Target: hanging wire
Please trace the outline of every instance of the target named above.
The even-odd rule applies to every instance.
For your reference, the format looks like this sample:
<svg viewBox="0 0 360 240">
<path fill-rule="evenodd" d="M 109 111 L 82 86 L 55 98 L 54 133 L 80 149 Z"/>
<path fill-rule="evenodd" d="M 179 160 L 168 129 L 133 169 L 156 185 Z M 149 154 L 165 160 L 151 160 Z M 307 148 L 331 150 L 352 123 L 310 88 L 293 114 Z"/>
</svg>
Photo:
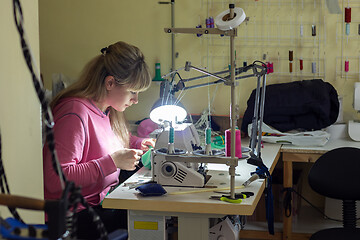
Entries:
<svg viewBox="0 0 360 240">
<path fill-rule="evenodd" d="M 212 105 L 210 101 L 210 91 L 209 78 L 207 78 L 208 85 L 207 87 L 208 103 L 208 121 L 207 128 L 208 126 L 211 130 L 211 107 Z"/>
<path fill-rule="evenodd" d="M 45 91 L 41 81 L 40 82 L 39 74 L 35 74 L 37 68 L 29 47 L 27 43 L 25 31 L 23 25 L 24 20 L 21 5 L 19 0 L 13 0 L 13 11 L 15 23 L 19 34 L 23 55 L 32 77 L 34 87 L 41 105 L 43 111 L 46 134 L 46 138 L 52 158 L 52 163 L 54 170 L 57 174 L 59 176 L 61 185 L 64 193 L 67 185 L 73 184 L 74 183 L 67 181 L 58 161 L 55 149 L 54 133 L 53 132 L 54 122 L 50 107 L 45 97 Z M 97 226 L 100 235 L 100 239 L 108 239 L 107 232 L 99 216 L 88 204 L 81 194 L 80 187 L 76 187 L 72 187 L 69 197 L 64 195 L 65 199 L 69 198 L 69 208 L 75 213 L 78 203 L 81 203 L 90 214 Z M 5 184 L 8 193 L 10 192 L 7 184 L 6 177 L 2 162 L 2 159 L 0 162 L 0 170 L 1 178 Z M 12 213 L 15 211 L 14 217 L 17 219 L 15 208 Z M 0 188 L 3 192 L 3 187 Z M 0 155 L 1 160 L 1 154 Z"/>
<path fill-rule="evenodd" d="M 287 217 L 291 216 L 292 212 L 292 207 L 291 203 L 292 197 L 292 192 L 293 192 L 297 195 L 303 200 L 308 203 L 311 207 L 321 214 L 324 218 L 329 220 L 339 222 L 343 222 L 343 220 L 339 219 L 332 218 L 326 215 L 325 212 L 318 207 L 316 206 L 302 195 L 293 188 L 285 188 L 284 187 L 283 192 L 285 191 L 284 199 L 283 203 L 283 207 L 285 212 L 285 216 Z M 356 221 L 360 220 L 360 218 L 357 218 Z"/>
<path fill-rule="evenodd" d="M 33 56 L 30 49 L 27 44 L 27 40 L 24 28 L 23 27 L 23 17 L 21 5 L 19 0 L 13 0 L 13 7 L 15 23 L 20 36 L 22 50 L 28 68 L 31 74 L 34 86 L 42 108 L 43 112 L 46 129 L 46 134 L 49 140 L 48 143 L 49 147 L 52 151 L 52 160 L 55 171 L 59 176 L 61 185 L 63 190 L 65 187 L 65 175 L 61 172 L 59 164 L 57 160 L 57 157 L 54 150 L 54 145 L 53 138 L 54 140 L 52 129 L 54 125 L 52 114 L 48 103 L 45 96 L 45 91 L 40 80 L 39 75 L 33 71 L 38 71 L 34 63 Z"/>
</svg>

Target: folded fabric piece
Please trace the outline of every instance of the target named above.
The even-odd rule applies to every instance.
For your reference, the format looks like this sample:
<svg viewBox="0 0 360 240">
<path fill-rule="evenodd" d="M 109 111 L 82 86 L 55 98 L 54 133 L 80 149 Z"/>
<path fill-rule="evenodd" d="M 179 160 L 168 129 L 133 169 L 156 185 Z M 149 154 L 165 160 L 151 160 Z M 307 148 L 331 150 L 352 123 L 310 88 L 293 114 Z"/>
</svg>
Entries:
<svg viewBox="0 0 360 240">
<path fill-rule="evenodd" d="M 264 123 L 282 132 L 286 132 L 292 130 L 303 130 L 308 131 L 321 129 L 331 125 L 336 121 L 339 113 L 339 104 L 337 91 L 331 84 L 320 79 L 314 79 L 312 80 L 305 80 L 287 83 L 275 84 L 266 86 L 265 102 L 264 109 Z M 241 129 L 244 133 L 248 133 L 248 124 L 252 123 L 254 111 L 255 97 L 255 90 L 253 90 L 247 102 L 247 108 L 244 114 Z"/>
<path fill-rule="evenodd" d="M 298 146 L 324 146 L 328 142 L 330 138 L 330 134 L 328 132 L 320 130 L 299 132 L 295 131 L 289 132 L 281 132 L 274 129 L 263 123 L 262 128 L 262 140 L 265 142 L 285 144 L 290 144 Z M 251 133 L 252 124 L 248 124 L 248 132 Z"/>
</svg>

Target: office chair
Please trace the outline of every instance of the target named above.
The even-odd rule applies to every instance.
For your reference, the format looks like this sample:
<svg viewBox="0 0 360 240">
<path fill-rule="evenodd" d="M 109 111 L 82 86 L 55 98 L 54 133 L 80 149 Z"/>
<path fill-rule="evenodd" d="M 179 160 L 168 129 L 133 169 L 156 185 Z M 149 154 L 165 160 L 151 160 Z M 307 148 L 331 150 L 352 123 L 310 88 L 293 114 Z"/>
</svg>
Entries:
<svg viewBox="0 0 360 240">
<path fill-rule="evenodd" d="M 336 199 L 342 200 L 343 208 L 343 216 L 342 220 L 343 224 L 343 228 L 331 228 L 318 231 L 311 236 L 310 240 L 319 240 L 344 239 L 348 240 L 355 239 L 360 239 L 360 228 L 356 228 L 356 200 L 360 200 L 360 149 L 349 147 L 342 147 L 330 151 L 321 156 L 314 164 L 309 172 L 308 179 L 309 184 L 314 191 L 324 196 Z"/>
</svg>

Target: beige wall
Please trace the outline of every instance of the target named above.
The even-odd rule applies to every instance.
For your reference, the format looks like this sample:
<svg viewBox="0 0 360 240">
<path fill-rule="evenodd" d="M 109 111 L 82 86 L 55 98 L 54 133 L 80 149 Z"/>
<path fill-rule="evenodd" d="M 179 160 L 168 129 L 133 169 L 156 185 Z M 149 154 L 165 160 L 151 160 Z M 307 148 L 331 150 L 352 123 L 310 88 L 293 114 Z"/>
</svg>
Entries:
<svg viewBox="0 0 360 240">
<path fill-rule="evenodd" d="M 84 64 L 92 57 L 99 53 L 101 48 L 119 40 L 127 41 L 139 47 L 145 54 L 147 61 L 154 75 L 154 62 L 160 62 L 163 74 L 168 73 L 171 65 L 170 53 L 171 49 L 171 37 L 163 31 L 163 27 L 170 27 L 170 5 L 160 5 L 157 0 L 141 0 L 137 1 L 125 0 L 120 1 L 116 0 L 101 1 L 91 0 L 73 0 L 55 1 L 39 0 L 40 6 L 40 28 L 41 64 L 47 88 L 51 88 L 51 77 L 53 73 L 62 73 L 72 79 L 76 79 Z M 253 56 L 247 61 L 262 60 L 263 53 L 267 53 L 270 60 L 276 58 L 280 53 L 282 60 L 281 69 L 276 65 L 277 71 L 285 72 L 288 65 L 286 58 L 288 50 L 293 50 L 296 61 L 301 53 L 304 58 L 320 57 L 318 64 L 324 72 L 319 76 L 279 74 L 268 75 L 268 84 L 304 79 L 321 78 L 333 84 L 344 101 L 344 120 L 358 118 L 357 114 L 352 108 L 353 88 L 354 82 L 358 80 L 358 60 L 352 61 L 351 69 L 355 74 L 350 75 L 346 78 L 339 75 L 341 65 L 336 63 L 338 56 L 356 56 L 359 52 L 357 29 L 357 16 L 353 14 L 352 34 L 356 37 L 346 45 L 337 35 L 337 29 L 341 31 L 341 26 L 337 22 L 343 22 L 343 16 L 329 14 L 323 0 L 305 1 L 254 1 L 247 1 L 234 1 L 236 5 L 242 7 L 250 18 L 249 24 L 243 24 L 238 28 L 237 59 L 240 65 L 246 56 Z M 196 67 L 207 67 L 211 71 L 219 71 L 227 68 L 229 51 L 226 37 L 219 40 L 204 37 L 198 38 L 194 35 L 187 35 L 183 34 L 175 36 L 175 47 L 179 55 L 175 62 L 175 68 L 183 67 L 186 61 L 191 61 Z M 201 22 L 204 26 L 204 19 L 209 16 L 215 16 L 227 8 L 227 1 L 185 0 L 177 0 L 175 4 L 175 27 L 194 27 Z M 294 21 L 292 26 L 294 33 L 291 37 L 296 40 L 295 48 L 282 43 L 277 47 L 267 47 L 268 43 L 264 40 L 259 40 L 262 33 L 275 35 L 276 26 L 271 26 L 274 30 L 266 31 L 266 22 L 276 22 L 277 18 L 284 23 Z M 214 95 L 216 87 L 189 90 L 182 100 L 190 113 L 199 113 L 208 106 L 208 99 Z M 154 83 L 150 90 L 140 95 L 140 103 L 127 110 L 127 115 L 130 120 L 138 120 L 148 116 L 149 109 L 158 96 L 158 85 Z M 300 41 L 297 27 L 301 20 L 305 23 L 305 31 L 309 30 L 309 22 L 318 21 L 318 34 L 321 40 L 320 47 L 310 48 L 300 47 L 307 45 Z M 218 85 L 215 100 L 212 106 L 218 115 L 229 115 L 229 86 Z M 248 79 L 240 82 L 239 92 L 240 116 L 245 111 L 246 101 L 255 85 L 255 80 Z M 255 32 L 259 38 L 254 40 L 243 38 Z M 197 74 L 183 72 L 181 77 L 186 78 Z M 287 33 L 285 27 L 281 33 L 284 37 Z M 343 1 L 339 0 L 342 9 Z M 224 60 L 217 57 L 224 56 Z"/>
<path fill-rule="evenodd" d="M 0 40 L 1 51 L 0 58 L 0 107 L 1 111 L 0 118 L 0 123 L 2 143 L 2 156 L 9 186 L 12 194 L 41 199 L 43 198 L 42 155 L 40 105 L 35 94 L 32 84 L 32 79 L 25 62 L 22 54 L 19 37 L 14 21 L 12 1 L 0 1 L 0 27 L 2 34 Z M 37 65 L 39 66 L 39 36 L 38 13 L 38 0 L 31 0 L 29 1 L 21 1 L 27 38 Z M 43 222 L 43 213 L 26 210 L 20 210 L 20 215 L 29 223 L 39 223 Z M 10 215 L 8 210 L 4 207 L 0 207 L 1 217 L 6 217 Z"/>
</svg>

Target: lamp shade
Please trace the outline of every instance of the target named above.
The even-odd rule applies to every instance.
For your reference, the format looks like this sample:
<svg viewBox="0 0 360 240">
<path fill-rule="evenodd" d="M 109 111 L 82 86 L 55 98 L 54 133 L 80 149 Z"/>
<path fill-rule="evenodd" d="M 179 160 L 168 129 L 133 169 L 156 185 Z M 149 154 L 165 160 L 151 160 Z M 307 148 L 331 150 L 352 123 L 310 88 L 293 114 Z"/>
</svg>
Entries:
<svg viewBox="0 0 360 240">
<path fill-rule="evenodd" d="M 181 103 L 180 101 L 176 102 L 174 97 L 171 95 L 168 97 L 170 98 L 165 101 L 163 98 L 159 98 L 154 104 L 151 110 L 150 115 L 150 119 L 154 122 L 158 124 L 162 124 L 166 122 L 170 122 L 174 124 L 178 122 L 180 122 L 184 121 L 187 115 L 187 113 L 184 107 Z"/>
</svg>

